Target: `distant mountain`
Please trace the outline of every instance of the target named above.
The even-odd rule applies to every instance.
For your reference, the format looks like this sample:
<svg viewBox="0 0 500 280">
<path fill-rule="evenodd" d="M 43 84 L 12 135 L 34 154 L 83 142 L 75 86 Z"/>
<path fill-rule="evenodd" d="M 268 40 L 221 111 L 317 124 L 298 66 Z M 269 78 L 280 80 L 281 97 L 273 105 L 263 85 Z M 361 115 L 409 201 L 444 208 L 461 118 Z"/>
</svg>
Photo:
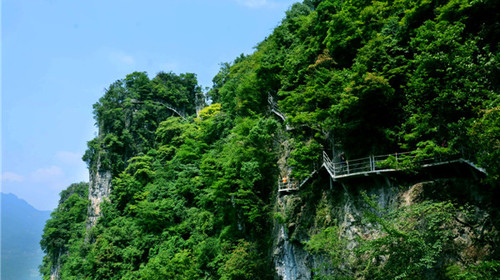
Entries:
<svg viewBox="0 0 500 280">
<path fill-rule="evenodd" d="M 50 211 L 39 211 L 25 201 L 12 194 L 7 194 L 1 193 L 1 280 L 27 280 L 42 279 L 38 271 L 38 267 L 41 263 L 44 255 L 39 244 L 45 223 L 50 216 Z"/>
</svg>

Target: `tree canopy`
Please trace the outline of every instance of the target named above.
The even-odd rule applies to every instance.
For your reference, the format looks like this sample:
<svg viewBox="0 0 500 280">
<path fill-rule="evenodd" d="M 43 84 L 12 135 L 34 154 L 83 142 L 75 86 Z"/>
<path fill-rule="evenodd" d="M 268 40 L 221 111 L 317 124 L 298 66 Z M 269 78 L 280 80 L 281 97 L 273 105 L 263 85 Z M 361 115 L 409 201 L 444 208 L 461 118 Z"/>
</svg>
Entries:
<svg viewBox="0 0 500 280">
<path fill-rule="evenodd" d="M 88 143 L 88 148 L 83 158 L 91 171 L 110 170 L 113 176 L 111 196 L 102 206 L 102 215 L 95 228 L 85 231 L 84 222 L 88 202 L 84 184 L 73 185 L 61 194 L 60 205 L 47 223 L 41 245 L 47 255 L 41 269 L 44 279 L 49 279 L 51 266 L 61 263 L 61 279 L 274 279 L 269 252 L 272 236 L 272 212 L 279 171 L 280 143 L 289 138 L 290 153 L 287 159 L 295 178 L 306 178 L 320 161 L 322 150 L 344 151 L 348 158 L 373 154 L 416 150 L 428 156 L 436 154 L 458 155 L 472 160 L 487 170 L 489 183 L 497 186 L 500 173 L 499 86 L 500 66 L 499 37 L 500 2 L 493 0 L 425 0 L 371 1 L 308 0 L 291 6 L 281 22 L 265 40 L 258 44 L 253 54 L 240 56 L 230 63 L 223 63 L 206 96 L 212 103 L 208 105 L 194 74 L 159 73 L 151 80 L 145 72 L 135 72 L 111 84 L 104 95 L 93 107 L 99 135 Z M 447 224 L 453 207 L 447 204 L 426 204 L 399 214 L 411 217 L 437 209 L 431 218 Z M 412 247 L 412 242 L 438 244 L 445 242 L 437 231 L 427 236 L 420 236 L 419 225 L 412 225 L 403 233 L 413 238 L 403 246 Z M 334 228 L 311 240 L 310 249 L 320 251 L 325 238 L 336 233 Z M 286 119 L 284 123 L 269 110 L 268 96 L 273 97 Z M 428 264 L 423 260 L 435 249 L 425 247 L 426 252 L 417 252 L 422 259 L 421 267 L 415 267 L 415 275 Z M 392 268 L 409 259 L 406 255 L 398 259 L 388 259 Z M 374 243 L 367 243 L 364 251 L 379 255 Z M 392 243 L 398 236 L 391 233 L 378 242 Z M 370 275 L 385 275 L 386 270 L 369 269 Z M 395 229 L 401 224 L 390 224 Z"/>
</svg>

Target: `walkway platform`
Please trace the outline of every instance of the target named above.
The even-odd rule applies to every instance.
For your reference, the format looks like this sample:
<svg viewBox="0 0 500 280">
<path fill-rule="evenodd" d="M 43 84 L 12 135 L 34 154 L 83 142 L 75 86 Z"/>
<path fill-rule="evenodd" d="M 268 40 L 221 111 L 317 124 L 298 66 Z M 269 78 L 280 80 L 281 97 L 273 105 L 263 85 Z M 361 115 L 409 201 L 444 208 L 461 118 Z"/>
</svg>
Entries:
<svg viewBox="0 0 500 280">
<path fill-rule="evenodd" d="M 487 174 L 484 168 L 482 168 L 470 161 L 462 158 L 418 158 L 410 152 L 371 156 L 343 162 L 333 162 L 324 151 L 323 153 L 323 162 L 320 168 L 325 168 L 331 178 L 335 181 L 353 177 L 366 176 L 374 174 L 380 174 L 400 171 L 416 167 L 421 168 L 427 168 L 462 163 L 466 164 L 481 173 Z M 318 172 L 314 170 L 311 175 L 300 183 L 301 184 L 292 181 L 285 185 L 280 181 L 278 192 L 289 192 L 296 191 Z"/>
</svg>

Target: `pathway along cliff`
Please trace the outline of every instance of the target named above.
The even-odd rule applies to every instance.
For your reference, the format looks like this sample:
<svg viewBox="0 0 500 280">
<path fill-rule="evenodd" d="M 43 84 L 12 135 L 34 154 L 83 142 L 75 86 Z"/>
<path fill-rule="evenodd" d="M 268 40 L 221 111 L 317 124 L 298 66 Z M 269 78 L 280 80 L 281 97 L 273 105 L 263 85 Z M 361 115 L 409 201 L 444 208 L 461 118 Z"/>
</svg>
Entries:
<svg viewBox="0 0 500 280">
<path fill-rule="evenodd" d="M 393 172 L 367 176 L 345 178 L 333 182 L 329 173 L 324 168 L 305 185 L 294 191 L 278 192 L 276 201 L 273 258 L 277 275 L 284 280 L 297 280 L 316 279 L 315 276 L 331 276 L 353 278 L 359 278 L 370 269 L 374 270 L 378 266 L 385 272 L 384 265 L 393 266 L 391 262 L 394 258 L 404 258 L 405 249 L 415 255 L 415 259 L 406 261 L 417 264 L 428 256 L 432 263 L 452 260 L 461 265 L 467 266 L 475 263 L 491 252 L 498 240 L 499 235 L 495 223 L 499 209 L 487 187 L 480 182 L 485 175 L 467 164 L 449 164 L 432 167 L 416 173 Z M 434 267 L 425 272 L 427 279 L 437 279 L 443 271 Z M 430 253 L 426 255 L 418 250 L 411 242 L 428 243 Z M 391 238 L 398 242 L 382 252 L 377 252 L 372 246 L 383 246 L 384 242 L 392 243 Z M 427 226 L 431 219 L 442 219 L 441 230 Z M 374 258 L 375 263 L 370 267 L 363 263 L 363 258 Z M 456 204 L 446 209 L 442 204 L 452 200 Z M 404 271 L 395 270 L 391 277 L 404 275 Z M 414 216 L 413 225 L 404 222 Z M 468 205 L 464 209 L 457 205 Z M 440 239 L 441 234 L 447 238 Z M 401 237 L 391 236 L 401 234 Z"/>
<path fill-rule="evenodd" d="M 286 161 L 291 154 L 286 129 L 281 134 L 282 151 L 278 166 L 280 170 L 274 215 L 274 238 L 272 256 L 276 278 L 284 280 L 306 280 L 330 277 L 337 279 L 356 279 L 375 273 L 385 273 L 388 279 L 409 277 L 407 269 L 393 268 L 399 264 L 392 262 L 397 258 L 405 260 L 405 255 L 410 254 L 405 265 L 411 264 L 418 270 L 423 268 L 426 279 L 439 279 L 446 269 L 434 264 L 454 261 L 457 268 L 472 265 L 491 253 L 499 240 L 499 233 L 495 221 L 499 211 L 498 205 L 491 196 L 490 187 L 481 182 L 487 172 L 468 160 L 455 156 L 418 158 L 414 152 L 398 153 L 334 162 L 323 152 L 321 168 L 311 172 L 310 176 L 301 181 L 295 181 L 291 175 L 292 171 Z M 285 122 L 286 118 L 275 103 L 270 101 L 271 111 Z M 415 246 L 428 246 L 426 253 L 419 251 Z M 372 258 L 374 263 L 367 265 L 365 260 Z"/>
<path fill-rule="evenodd" d="M 46 280 L 55 265 L 62 279 L 219 279 L 223 280 L 284 279 L 492 279 L 500 278 L 499 194 L 500 160 L 498 125 L 500 121 L 498 27 L 500 23 L 500 2 L 493 0 L 471 1 L 313 1 L 294 4 L 274 31 L 257 45 L 254 54 L 238 56 L 232 63 L 223 63 L 205 97 L 194 74 L 159 73 L 151 79 L 145 72 L 135 72 L 111 84 L 94 108 L 94 115 L 100 135 L 89 142 L 84 158 L 91 172 L 91 189 L 63 202 L 45 228 L 43 240 L 46 255 L 41 270 Z M 466 150 L 474 156 L 440 160 L 438 156 Z M 373 155 L 409 151 L 416 157 L 395 154 L 379 158 Z M 208 96 L 212 103 L 199 111 L 197 107 Z M 346 160 L 336 161 L 342 150 Z M 486 175 L 472 163 L 486 169 Z"/>
</svg>

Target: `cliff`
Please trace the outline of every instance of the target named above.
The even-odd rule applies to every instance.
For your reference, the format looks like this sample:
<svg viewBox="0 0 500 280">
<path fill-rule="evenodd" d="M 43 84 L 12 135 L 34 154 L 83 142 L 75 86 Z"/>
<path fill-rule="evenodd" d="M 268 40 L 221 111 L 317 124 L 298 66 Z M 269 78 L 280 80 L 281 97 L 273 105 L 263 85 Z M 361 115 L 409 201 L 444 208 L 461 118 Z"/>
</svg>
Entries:
<svg viewBox="0 0 500 280">
<path fill-rule="evenodd" d="M 101 205 L 110 194 L 111 190 L 111 184 L 112 176 L 111 171 L 107 170 L 102 170 L 100 165 L 100 161 L 99 159 L 95 170 L 90 171 L 89 188 L 89 199 L 90 203 L 87 216 L 86 229 L 89 230 L 96 225 L 97 221 L 101 214 Z"/>
<path fill-rule="evenodd" d="M 276 211 L 280 219 L 275 222 L 275 236 L 273 248 L 273 259 L 279 279 L 315 279 L 326 276 L 341 278 L 378 278 L 380 274 L 391 278 L 404 277 L 413 277 L 411 273 L 423 275 L 428 279 L 437 279 L 454 276 L 450 268 L 446 269 L 451 264 L 455 267 L 470 267 L 492 257 L 496 258 L 495 247 L 499 240 L 498 224 L 499 210 L 488 187 L 481 183 L 482 174 L 467 165 L 457 165 L 417 174 L 375 175 L 330 183 L 329 174 L 320 174 L 311 185 L 293 193 L 283 193 L 277 196 Z M 448 220 L 437 225 L 442 231 L 428 225 L 433 214 L 417 208 L 423 205 L 440 205 L 444 202 L 452 202 L 450 209 L 432 208 L 432 211 L 443 211 L 443 216 L 450 215 Z M 411 243 L 415 237 L 428 246 L 430 252 L 422 253 L 415 243 L 406 247 L 405 242 Z M 368 245 L 387 246 L 379 256 L 366 249 Z M 384 245 L 384 240 L 395 234 L 397 229 L 399 244 Z M 405 258 L 405 254 L 409 255 L 407 262 L 401 261 L 394 269 L 390 258 Z M 424 262 L 424 259 L 432 264 L 428 266 L 418 267 L 418 262 Z M 436 235 L 446 236 L 445 240 L 438 240 L 437 236 L 430 238 L 434 230 Z M 412 227 L 404 222 L 419 224 L 422 228 Z M 373 263 L 369 264 L 365 258 L 373 258 Z M 413 221 L 407 220 L 413 217 L 401 214 L 414 214 Z"/>
<path fill-rule="evenodd" d="M 223 63 L 210 91 L 203 94 L 194 74 L 159 73 L 151 78 L 144 72 L 135 72 L 111 84 L 102 98 L 94 106 L 94 114 L 100 135 L 89 142 L 84 158 L 90 169 L 89 193 L 64 202 L 48 227 L 42 241 L 48 254 L 41 271 L 48 279 L 52 265 L 58 263 L 60 279 L 492 279 L 499 276 L 498 207 L 493 198 L 498 196 L 500 120 L 498 74 L 500 70 L 497 26 L 500 21 L 498 1 L 308 1 L 291 6 L 280 25 L 250 55 L 237 57 L 232 63 Z M 198 107 L 204 97 L 212 102 L 199 111 Z M 60 217 L 79 217 L 68 222 Z"/>
</svg>

